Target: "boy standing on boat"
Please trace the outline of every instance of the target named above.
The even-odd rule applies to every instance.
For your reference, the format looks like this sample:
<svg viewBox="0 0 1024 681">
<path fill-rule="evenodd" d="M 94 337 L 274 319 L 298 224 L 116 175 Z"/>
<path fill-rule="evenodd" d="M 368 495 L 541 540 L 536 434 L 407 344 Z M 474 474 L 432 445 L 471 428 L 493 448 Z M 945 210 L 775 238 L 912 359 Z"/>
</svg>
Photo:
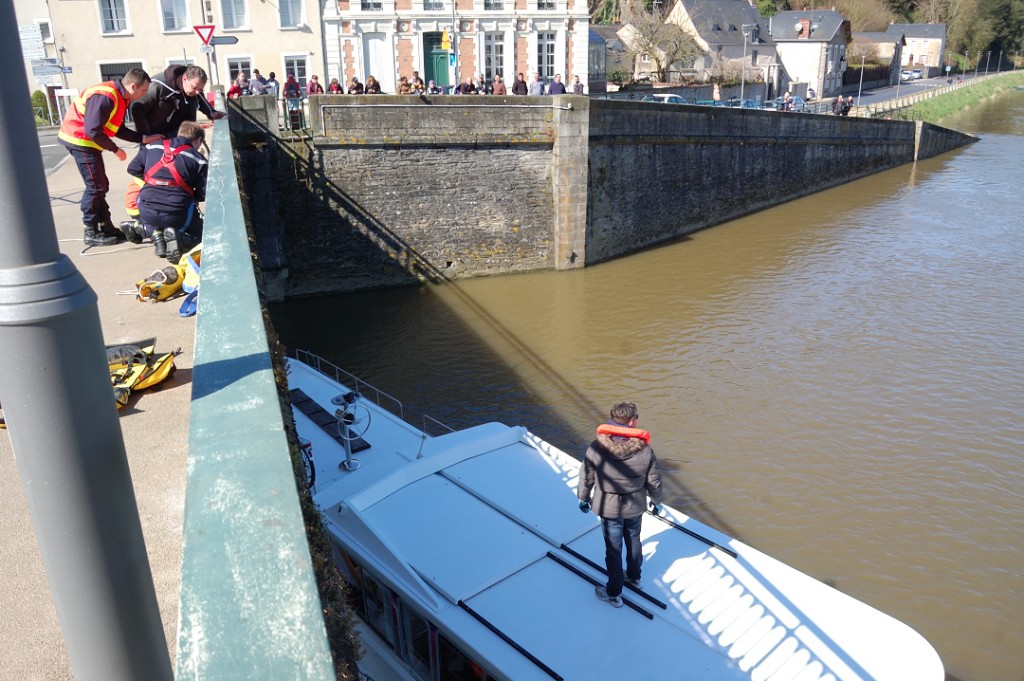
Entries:
<svg viewBox="0 0 1024 681">
<path fill-rule="evenodd" d="M 660 514 L 663 495 L 660 468 L 653 450 L 649 445 L 650 433 L 635 428 L 639 413 L 634 403 L 623 402 L 614 405 L 610 411 L 610 420 L 597 428 L 597 436 L 586 452 L 578 485 L 579 509 L 585 513 L 592 509 L 601 519 L 606 552 L 607 584 L 595 588 L 597 597 L 616 607 L 622 607 L 621 594 L 624 582 L 638 589 L 642 588 L 641 569 L 643 558 L 640 537 L 641 521 L 650 495 L 656 515 Z M 623 574 L 622 551 L 625 538 L 626 570 Z"/>
</svg>

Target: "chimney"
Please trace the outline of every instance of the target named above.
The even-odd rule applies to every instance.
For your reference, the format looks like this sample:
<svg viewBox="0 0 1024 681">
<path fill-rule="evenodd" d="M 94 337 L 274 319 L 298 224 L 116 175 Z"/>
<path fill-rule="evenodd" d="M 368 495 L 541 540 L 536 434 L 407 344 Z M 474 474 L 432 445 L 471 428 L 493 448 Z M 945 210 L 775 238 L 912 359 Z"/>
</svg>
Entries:
<svg viewBox="0 0 1024 681">
<path fill-rule="evenodd" d="M 799 38 L 806 39 L 810 37 L 811 33 L 811 19 L 807 18 L 803 18 L 799 20 L 798 27 L 799 32 L 797 37 Z"/>
</svg>

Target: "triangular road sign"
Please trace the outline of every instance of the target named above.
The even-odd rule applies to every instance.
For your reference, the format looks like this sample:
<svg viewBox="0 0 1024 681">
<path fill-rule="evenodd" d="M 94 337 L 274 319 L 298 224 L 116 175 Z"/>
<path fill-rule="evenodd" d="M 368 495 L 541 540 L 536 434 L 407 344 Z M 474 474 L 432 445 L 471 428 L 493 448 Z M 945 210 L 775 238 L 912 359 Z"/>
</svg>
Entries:
<svg viewBox="0 0 1024 681">
<path fill-rule="evenodd" d="M 204 45 L 208 45 L 215 29 L 215 25 L 195 25 L 193 28 L 203 42 Z"/>
</svg>

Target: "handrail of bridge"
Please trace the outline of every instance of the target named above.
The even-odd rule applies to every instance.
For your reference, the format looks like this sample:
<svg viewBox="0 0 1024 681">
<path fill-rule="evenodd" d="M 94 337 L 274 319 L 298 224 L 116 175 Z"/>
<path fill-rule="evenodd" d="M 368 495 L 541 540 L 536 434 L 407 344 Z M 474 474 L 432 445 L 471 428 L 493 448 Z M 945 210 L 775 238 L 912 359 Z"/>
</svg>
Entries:
<svg viewBox="0 0 1024 681">
<path fill-rule="evenodd" d="M 176 680 L 335 679 L 334 671 L 291 462 L 235 170 L 227 119 L 215 122 L 210 158 L 192 389 L 176 667 Z"/>
</svg>

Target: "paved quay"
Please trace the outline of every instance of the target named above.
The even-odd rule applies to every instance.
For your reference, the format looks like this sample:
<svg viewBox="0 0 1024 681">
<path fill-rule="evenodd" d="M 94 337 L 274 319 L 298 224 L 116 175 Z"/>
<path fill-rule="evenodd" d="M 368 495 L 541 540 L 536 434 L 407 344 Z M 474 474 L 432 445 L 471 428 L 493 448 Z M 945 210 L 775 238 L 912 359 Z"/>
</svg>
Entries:
<svg viewBox="0 0 1024 681">
<path fill-rule="evenodd" d="M 69 156 L 47 179 L 50 206 L 62 252 L 69 256 L 97 296 L 105 344 L 111 345 L 155 337 L 158 353 L 181 348 L 174 375 L 161 386 L 135 394 L 119 418 L 165 634 L 172 660 L 176 640 L 186 461 L 196 318 L 180 318 L 177 311 L 181 300 L 146 304 L 120 292 L 136 290 L 134 284 L 168 263 L 155 257 L 152 244 L 134 245 L 126 242 L 112 247 L 90 248 L 83 254 L 83 232 L 79 202 L 84 184 Z M 13 455 L 8 431 L 0 430 L 0 566 L 0 681 L 70 681 L 73 677 Z M 104 154 L 111 188 L 108 199 L 116 223 L 125 218 L 122 195 L 128 183 L 127 166 L 135 150 L 126 146 L 128 161 L 120 162 L 111 154 Z"/>
</svg>

